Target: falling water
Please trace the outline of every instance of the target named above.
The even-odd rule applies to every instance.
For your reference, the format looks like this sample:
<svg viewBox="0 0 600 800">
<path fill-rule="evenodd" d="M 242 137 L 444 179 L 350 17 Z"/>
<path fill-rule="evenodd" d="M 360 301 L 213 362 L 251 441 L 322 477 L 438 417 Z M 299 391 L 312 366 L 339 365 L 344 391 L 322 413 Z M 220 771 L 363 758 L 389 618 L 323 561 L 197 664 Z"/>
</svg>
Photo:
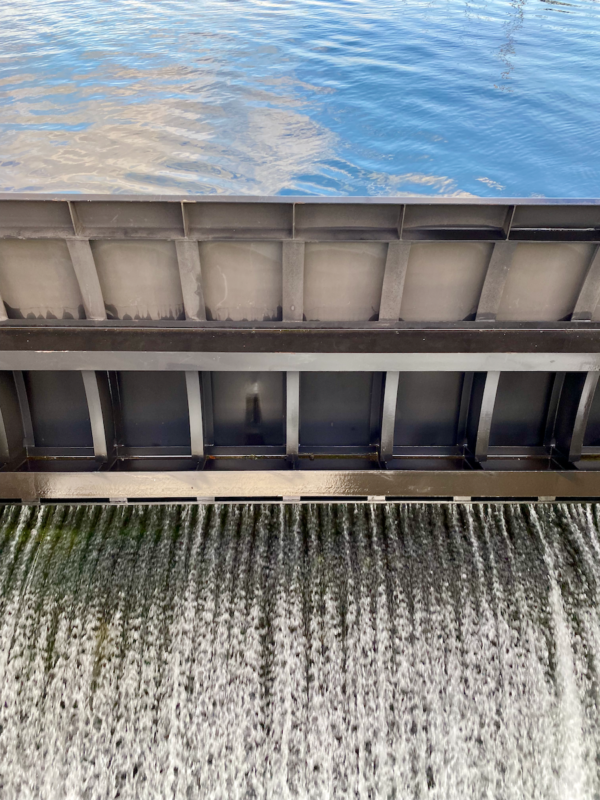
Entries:
<svg viewBox="0 0 600 800">
<path fill-rule="evenodd" d="M 4 507 L 0 515 L 0 793 L 1 797 L 364 798 L 592 798 L 600 795 L 600 506 L 306 505 Z"/>
</svg>

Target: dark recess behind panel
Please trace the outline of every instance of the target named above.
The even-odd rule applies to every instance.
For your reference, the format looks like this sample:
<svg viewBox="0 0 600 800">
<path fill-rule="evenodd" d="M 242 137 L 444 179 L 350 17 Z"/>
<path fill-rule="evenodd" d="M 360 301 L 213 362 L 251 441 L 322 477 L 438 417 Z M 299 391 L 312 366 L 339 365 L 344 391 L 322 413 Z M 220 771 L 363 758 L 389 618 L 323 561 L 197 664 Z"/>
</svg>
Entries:
<svg viewBox="0 0 600 800">
<path fill-rule="evenodd" d="M 214 372 L 212 375 L 214 442 L 216 446 L 274 445 L 284 445 L 284 377 L 283 373 Z"/>
<path fill-rule="evenodd" d="M 370 416 L 371 410 L 373 373 L 324 373 L 301 373 L 300 386 L 300 446 L 349 446 L 368 445 L 370 441 Z"/>
<path fill-rule="evenodd" d="M 122 444 L 129 447 L 160 446 L 190 446 L 190 432 L 186 390 L 184 373 L 165 374 L 160 372 L 118 372 L 121 409 L 121 426 Z"/>
<path fill-rule="evenodd" d="M 396 420 L 394 444 L 398 446 L 448 446 L 457 444 L 457 430 L 463 382 L 463 373 L 441 372 L 400 373 L 396 411 Z"/>
<path fill-rule="evenodd" d="M 507 372 L 500 375 L 490 434 L 490 446 L 541 446 L 543 442 L 547 415 L 554 377 L 553 373 L 513 373 Z"/>
<path fill-rule="evenodd" d="M 92 437 L 85 391 L 81 374 L 77 372 L 30 371 L 24 374 L 33 426 L 35 445 L 39 447 L 92 447 Z"/>
</svg>

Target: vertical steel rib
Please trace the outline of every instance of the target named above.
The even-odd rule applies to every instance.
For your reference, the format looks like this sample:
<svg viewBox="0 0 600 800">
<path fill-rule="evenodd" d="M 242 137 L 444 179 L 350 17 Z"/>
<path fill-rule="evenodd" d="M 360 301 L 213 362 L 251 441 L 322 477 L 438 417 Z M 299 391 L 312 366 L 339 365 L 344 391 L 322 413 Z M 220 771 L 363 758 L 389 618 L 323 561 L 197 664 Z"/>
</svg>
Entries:
<svg viewBox="0 0 600 800">
<path fill-rule="evenodd" d="M 581 459 L 586 428 L 600 373 L 596 372 L 588 372 L 585 381 L 577 409 L 575 421 L 569 449 L 569 462 L 576 462 Z"/>
<path fill-rule="evenodd" d="M 496 242 L 494 247 L 486 275 L 480 298 L 476 317 L 476 321 L 495 321 L 503 294 L 505 284 L 517 244 L 513 242 Z"/>
<path fill-rule="evenodd" d="M 585 278 L 578 297 L 572 316 L 572 321 L 590 321 L 597 306 L 600 300 L 600 246 L 597 246 L 593 255 Z"/>
<path fill-rule="evenodd" d="M 411 244 L 398 241 L 389 242 L 382 287 L 379 317 L 379 321 L 399 321 L 404 286 L 410 253 Z"/>
<path fill-rule="evenodd" d="M 283 242 L 282 264 L 283 274 L 282 320 L 287 321 L 302 321 L 304 314 L 303 308 L 304 294 L 304 267 L 305 245 L 304 241 L 295 240 Z"/>
<path fill-rule="evenodd" d="M 13 375 L 15 383 L 22 422 L 24 435 L 23 444 L 25 448 L 34 447 L 35 441 L 33 425 L 29 401 L 22 371 L 14 371 Z"/>
<path fill-rule="evenodd" d="M 190 431 L 191 451 L 192 456 L 200 458 L 204 456 L 204 435 L 202 413 L 202 402 L 200 388 L 200 374 L 196 371 L 185 371 L 188 406 Z"/>
<path fill-rule="evenodd" d="M 297 459 L 299 452 L 299 428 L 300 416 L 299 412 L 300 392 L 300 373 L 295 371 L 286 373 L 286 455 L 293 460 Z"/>
<path fill-rule="evenodd" d="M 475 459 L 480 462 L 487 460 L 488 454 L 490 434 L 494 408 L 497 392 L 500 372 L 487 372 L 481 406 L 478 424 L 475 451 Z"/>
<path fill-rule="evenodd" d="M 94 456 L 98 459 L 107 459 L 108 453 L 105 424 L 100 395 L 97 375 L 95 371 L 81 371 L 86 396 L 91 427 L 94 452 Z"/>
<path fill-rule="evenodd" d="M 178 240 L 176 244 L 177 257 L 186 319 L 197 321 L 206 321 L 206 311 L 203 293 L 200 256 L 198 242 L 187 240 Z"/>
<path fill-rule="evenodd" d="M 381 431 L 380 456 L 381 461 L 386 462 L 393 458 L 394 439 L 399 381 L 399 371 L 386 372 L 384 395 L 382 410 Z"/>
<path fill-rule="evenodd" d="M 73 266 L 79 286 L 87 319 L 95 320 L 106 320 L 106 310 L 95 263 L 89 240 L 85 239 L 70 239 L 67 243 Z"/>
<path fill-rule="evenodd" d="M 1 296 L 0 297 L 0 322 L 3 322 L 8 320 L 8 316 L 7 314 L 5 305 L 3 300 Z"/>
<path fill-rule="evenodd" d="M 468 424 L 472 395 L 474 373 L 470 372 L 464 373 L 461 394 L 457 427 L 457 434 L 456 443 L 459 447 L 466 448 L 468 441 Z"/>
<path fill-rule="evenodd" d="M 543 442 L 544 446 L 549 448 L 555 446 L 555 432 L 559 406 L 565 380 L 566 373 L 559 372 L 555 374 L 546 417 L 546 422 Z"/>
</svg>

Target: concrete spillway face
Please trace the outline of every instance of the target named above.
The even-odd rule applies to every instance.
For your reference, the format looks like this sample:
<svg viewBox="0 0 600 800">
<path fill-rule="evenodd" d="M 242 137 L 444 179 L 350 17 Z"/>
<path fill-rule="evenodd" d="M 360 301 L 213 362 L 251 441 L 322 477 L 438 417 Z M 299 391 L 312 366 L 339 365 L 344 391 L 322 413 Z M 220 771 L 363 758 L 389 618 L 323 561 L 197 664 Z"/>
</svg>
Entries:
<svg viewBox="0 0 600 800">
<path fill-rule="evenodd" d="M 413 198 L 336 199 L 308 202 L 299 198 L 45 198 L 13 195 L 0 199 L 0 497 L 7 499 L 274 498 L 595 497 L 599 495 L 600 395 L 596 391 L 600 366 L 600 205 L 594 201 L 423 201 Z"/>
<path fill-rule="evenodd" d="M 599 507 L 576 505 L 425 506 L 396 504 L 297 506 L 5 507 L 0 516 L 0 786 L 5 797 L 235 797 L 435 797 L 593 798 L 600 792 L 598 768 L 600 729 L 596 668 L 600 656 L 599 599 L 600 572 Z"/>
</svg>

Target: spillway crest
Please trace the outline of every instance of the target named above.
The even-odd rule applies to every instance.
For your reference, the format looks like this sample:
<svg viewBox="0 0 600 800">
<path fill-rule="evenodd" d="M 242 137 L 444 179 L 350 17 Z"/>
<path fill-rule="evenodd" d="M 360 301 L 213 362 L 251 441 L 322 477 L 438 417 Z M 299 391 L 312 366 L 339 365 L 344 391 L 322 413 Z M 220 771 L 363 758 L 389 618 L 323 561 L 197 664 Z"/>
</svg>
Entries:
<svg viewBox="0 0 600 800">
<path fill-rule="evenodd" d="M 600 796 L 600 505 L 323 505 L 264 505 L 168 506 L 4 507 L 0 516 L 0 793 L 1 797 L 364 798 L 583 798 Z"/>
</svg>

